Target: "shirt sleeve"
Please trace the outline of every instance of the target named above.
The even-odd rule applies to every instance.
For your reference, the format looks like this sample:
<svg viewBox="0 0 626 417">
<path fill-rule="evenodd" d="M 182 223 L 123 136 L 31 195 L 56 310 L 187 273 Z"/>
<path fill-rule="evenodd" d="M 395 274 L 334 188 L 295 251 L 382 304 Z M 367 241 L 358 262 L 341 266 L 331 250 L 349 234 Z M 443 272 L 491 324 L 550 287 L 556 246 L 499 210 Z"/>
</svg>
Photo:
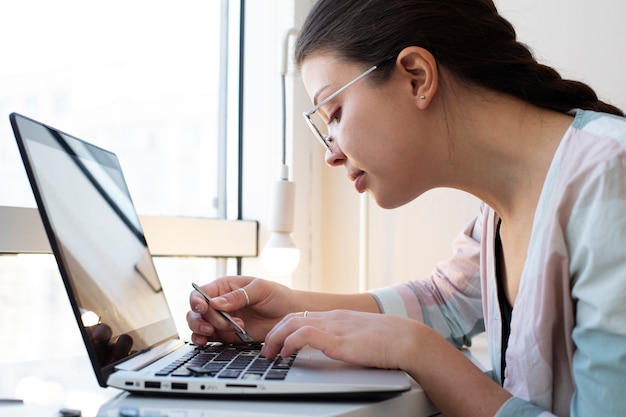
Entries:
<svg viewBox="0 0 626 417">
<path fill-rule="evenodd" d="M 580 192 L 571 214 L 567 229 L 567 239 L 569 247 L 572 296 L 576 304 L 575 323 L 572 336 L 576 350 L 573 357 L 573 370 L 576 387 L 571 404 L 571 416 L 599 415 L 606 416 L 626 416 L 626 397 L 624 389 L 626 378 L 626 184 L 624 170 L 626 162 L 616 163 L 611 160 L 603 170 L 604 174 L 587 184 Z"/>
<path fill-rule="evenodd" d="M 480 238 L 482 231 L 482 215 L 478 215 L 475 220 L 469 223 L 453 242 L 453 256 L 446 261 L 439 263 L 428 279 L 413 281 L 403 284 L 370 291 L 377 301 L 382 312 L 416 319 L 433 328 L 444 337 L 458 347 L 471 346 L 471 337 L 484 331 L 484 326 L 480 279 Z"/>
</svg>

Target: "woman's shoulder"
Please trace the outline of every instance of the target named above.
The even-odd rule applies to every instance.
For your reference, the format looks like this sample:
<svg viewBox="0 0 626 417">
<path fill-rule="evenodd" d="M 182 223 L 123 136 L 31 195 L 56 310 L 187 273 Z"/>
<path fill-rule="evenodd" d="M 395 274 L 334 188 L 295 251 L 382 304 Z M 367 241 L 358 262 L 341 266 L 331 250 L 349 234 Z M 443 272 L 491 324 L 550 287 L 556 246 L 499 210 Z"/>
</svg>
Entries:
<svg viewBox="0 0 626 417">
<path fill-rule="evenodd" d="M 589 135 L 610 138 L 626 143 L 626 118 L 611 114 L 598 112 L 587 110 L 576 110 L 574 120 L 571 126 L 576 130 Z"/>
<path fill-rule="evenodd" d="M 606 169 L 614 168 L 626 165 L 626 118 L 609 114 L 583 110 L 577 110 L 571 127 L 565 135 L 557 151 L 552 166 L 552 174 L 558 174 L 569 183 L 584 179 L 588 180 L 592 177 L 602 176 Z"/>
<path fill-rule="evenodd" d="M 626 201 L 626 119 L 608 114 L 589 111 L 577 110 L 574 121 L 559 146 L 547 175 L 537 213 L 540 218 L 558 218 L 557 223 L 563 225 L 568 224 L 573 211 L 578 211 L 593 207 L 612 207 L 616 201 Z"/>
</svg>

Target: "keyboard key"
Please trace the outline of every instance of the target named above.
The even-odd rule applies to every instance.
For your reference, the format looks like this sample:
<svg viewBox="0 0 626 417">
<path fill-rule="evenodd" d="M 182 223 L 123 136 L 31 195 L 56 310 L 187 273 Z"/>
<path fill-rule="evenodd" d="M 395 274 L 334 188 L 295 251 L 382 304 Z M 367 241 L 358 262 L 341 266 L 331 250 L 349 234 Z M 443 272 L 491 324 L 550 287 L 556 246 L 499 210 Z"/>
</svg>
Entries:
<svg viewBox="0 0 626 417">
<path fill-rule="evenodd" d="M 230 378 L 235 379 L 239 377 L 241 373 L 241 371 L 240 370 L 230 369 L 226 369 L 220 373 L 218 377 L 221 378 Z"/>
<path fill-rule="evenodd" d="M 285 379 L 287 375 L 287 371 L 285 370 L 270 370 L 265 377 L 266 380 L 283 380 Z"/>
</svg>

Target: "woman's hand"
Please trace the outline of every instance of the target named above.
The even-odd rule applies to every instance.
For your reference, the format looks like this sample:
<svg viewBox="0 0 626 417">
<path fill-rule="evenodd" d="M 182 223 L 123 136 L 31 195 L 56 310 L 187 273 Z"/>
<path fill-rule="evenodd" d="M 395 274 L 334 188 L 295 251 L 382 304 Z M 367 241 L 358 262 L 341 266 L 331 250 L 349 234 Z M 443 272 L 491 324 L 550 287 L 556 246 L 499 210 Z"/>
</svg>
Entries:
<svg viewBox="0 0 626 417">
<path fill-rule="evenodd" d="M 270 329 L 287 314 L 296 310 L 293 291 L 282 285 L 273 282 L 251 277 L 241 276 L 227 276 L 202 286 L 211 298 L 211 307 L 197 291 L 193 291 L 190 296 L 190 305 L 191 309 L 187 314 L 188 325 L 192 332 L 192 342 L 200 346 L 210 341 L 239 342 L 229 323 L 214 310 L 227 311 L 256 341 L 262 341 Z"/>
<path fill-rule="evenodd" d="M 277 355 L 287 357 L 299 349 L 307 345 L 322 351 L 329 357 L 360 365 L 371 367 L 395 369 L 406 369 L 406 359 L 411 357 L 418 347 L 414 345 L 416 343 L 419 327 L 424 325 L 412 319 L 374 313 L 366 313 L 347 310 L 337 310 L 326 312 L 302 312 L 289 314 L 268 333 L 262 351 L 263 355 L 272 358 Z"/>
<path fill-rule="evenodd" d="M 431 328 L 416 320 L 390 315 L 342 310 L 324 312 L 290 313 L 267 334 L 262 354 L 271 358 L 277 355 L 287 357 L 299 349 L 307 345 L 322 351 L 329 357 L 364 366 L 404 370 L 420 384 L 442 415 L 493 415 L 511 395 L 486 375 L 449 342 Z"/>
</svg>

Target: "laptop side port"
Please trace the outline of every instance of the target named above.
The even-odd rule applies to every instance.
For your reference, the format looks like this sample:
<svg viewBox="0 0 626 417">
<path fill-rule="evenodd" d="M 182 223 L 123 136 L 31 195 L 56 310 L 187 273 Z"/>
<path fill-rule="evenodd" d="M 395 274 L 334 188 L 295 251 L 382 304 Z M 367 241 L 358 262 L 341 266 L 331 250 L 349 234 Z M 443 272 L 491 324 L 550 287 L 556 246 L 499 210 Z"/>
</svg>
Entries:
<svg viewBox="0 0 626 417">
<path fill-rule="evenodd" d="M 188 386 L 188 384 L 187 383 L 173 382 L 171 385 L 172 390 L 187 390 Z"/>
<path fill-rule="evenodd" d="M 157 381 L 145 381 L 145 385 L 144 383 L 145 388 L 160 389 L 161 387 L 161 383 Z"/>
</svg>

